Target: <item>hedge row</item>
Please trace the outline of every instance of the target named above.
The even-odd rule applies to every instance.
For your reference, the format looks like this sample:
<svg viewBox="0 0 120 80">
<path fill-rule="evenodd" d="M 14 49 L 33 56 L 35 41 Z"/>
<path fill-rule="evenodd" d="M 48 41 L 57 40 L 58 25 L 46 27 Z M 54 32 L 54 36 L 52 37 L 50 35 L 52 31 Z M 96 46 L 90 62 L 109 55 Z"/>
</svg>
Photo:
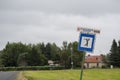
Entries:
<svg viewBox="0 0 120 80">
<path fill-rule="evenodd" d="M 61 66 L 25 66 L 23 67 L 0 67 L 0 71 L 16 71 L 29 70 L 60 70 L 65 68 Z"/>
</svg>

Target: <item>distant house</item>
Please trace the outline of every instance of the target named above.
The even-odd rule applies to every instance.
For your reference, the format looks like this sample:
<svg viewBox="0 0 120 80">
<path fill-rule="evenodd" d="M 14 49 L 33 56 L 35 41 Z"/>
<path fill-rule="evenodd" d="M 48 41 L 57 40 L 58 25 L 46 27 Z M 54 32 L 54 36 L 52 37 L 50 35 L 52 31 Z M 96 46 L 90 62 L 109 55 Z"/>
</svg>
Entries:
<svg viewBox="0 0 120 80">
<path fill-rule="evenodd" d="M 54 61 L 50 60 L 48 60 L 48 64 L 51 66 L 55 65 L 54 64 Z"/>
<path fill-rule="evenodd" d="M 59 66 L 58 62 L 57 61 L 49 60 L 48 61 L 49 66 Z"/>
<path fill-rule="evenodd" d="M 84 66 L 86 68 L 103 68 L 101 67 L 105 65 L 102 60 L 103 56 L 102 58 L 102 55 L 97 56 L 93 56 L 89 55 L 85 57 L 85 61 Z"/>
</svg>

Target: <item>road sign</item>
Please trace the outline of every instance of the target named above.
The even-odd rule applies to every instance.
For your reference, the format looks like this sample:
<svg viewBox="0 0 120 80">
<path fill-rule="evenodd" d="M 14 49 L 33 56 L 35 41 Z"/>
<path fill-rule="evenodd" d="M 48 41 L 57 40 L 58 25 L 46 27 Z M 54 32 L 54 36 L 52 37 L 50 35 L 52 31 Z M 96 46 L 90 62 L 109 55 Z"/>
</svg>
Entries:
<svg viewBox="0 0 120 80">
<path fill-rule="evenodd" d="M 91 34 L 81 33 L 80 36 L 78 47 L 78 50 L 81 51 L 93 52 L 95 39 L 95 34 Z"/>
<path fill-rule="evenodd" d="M 92 52 L 93 52 L 95 40 L 95 34 L 99 34 L 101 32 L 99 31 L 101 30 L 88 28 L 78 27 L 77 30 L 78 31 L 80 32 L 80 36 L 79 40 L 78 49 L 79 51 Z M 85 58 L 85 53 L 83 53 L 82 65 L 81 66 L 80 80 L 82 80 L 83 70 Z"/>
<path fill-rule="evenodd" d="M 100 30 L 96 29 L 88 28 L 79 27 L 78 26 L 77 31 L 84 33 L 95 34 L 100 34 Z"/>
</svg>

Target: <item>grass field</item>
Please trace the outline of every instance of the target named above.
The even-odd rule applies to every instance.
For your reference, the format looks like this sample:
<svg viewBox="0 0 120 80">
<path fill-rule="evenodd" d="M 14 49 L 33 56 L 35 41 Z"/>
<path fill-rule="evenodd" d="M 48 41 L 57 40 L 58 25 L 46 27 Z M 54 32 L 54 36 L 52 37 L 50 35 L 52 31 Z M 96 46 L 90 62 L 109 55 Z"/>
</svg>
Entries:
<svg viewBox="0 0 120 80">
<path fill-rule="evenodd" d="M 80 70 L 52 70 L 54 71 L 50 70 L 52 71 L 27 71 L 23 72 L 23 75 L 29 80 L 80 80 Z M 120 80 L 120 69 L 87 69 L 85 70 L 84 71 L 83 80 Z"/>
</svg>

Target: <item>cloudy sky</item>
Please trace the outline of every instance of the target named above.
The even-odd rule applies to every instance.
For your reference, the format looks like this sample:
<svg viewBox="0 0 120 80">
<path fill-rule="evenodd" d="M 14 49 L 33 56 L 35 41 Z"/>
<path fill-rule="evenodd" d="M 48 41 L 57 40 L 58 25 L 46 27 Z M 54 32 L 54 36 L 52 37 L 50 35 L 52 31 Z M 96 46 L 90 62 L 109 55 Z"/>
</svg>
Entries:
<svg viewBox="0 0 120 80">
<path fill-rule="evenodd" d="M 95 46 L 94 54 L 108 53 L 110 49 L 113 39 L 120 40 L 120 0 L 0 0 L 0 50 L 2 50 L 5 46 L 8 41 L 11 42 L 18 42 L 20 41 L 24 43 L 34 43 L 45 42 L 45 43 L 49 42 L 53 43 L 54 41 L 57 45 L 62 46 L 62 42 L 65 41 L 71 42 L 74 41 L 78 41 L 79 37 L 79 32 L 77 32 L 77 27 L 81 27 L 79 26 L 85 27 L 99 29 L 101 30 L 101 34 L 97 35 Z"/>
</svg>

